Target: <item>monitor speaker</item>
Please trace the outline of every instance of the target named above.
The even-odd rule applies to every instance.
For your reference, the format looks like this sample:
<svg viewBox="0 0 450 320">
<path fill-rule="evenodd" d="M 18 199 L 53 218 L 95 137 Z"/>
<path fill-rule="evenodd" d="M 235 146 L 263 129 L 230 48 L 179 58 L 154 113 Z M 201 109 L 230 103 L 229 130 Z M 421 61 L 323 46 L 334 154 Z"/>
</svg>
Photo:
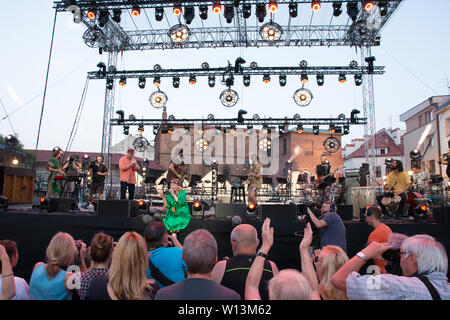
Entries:
<svg viewBox="0 0 450 320">
<path fill-rule="evenodd" d="M 243 217 L 247 214 L 246 213 L 247 208 L 245 204 L 238 204 L 222 203 L 218 203 L 216 204 L 215 213 L 215 217 L 218 219 L 224 219 L 222 218 L 230 219 L 234 216 L 238 216 Z"/>
<path fill-rule="evenodd" d="M 337 213 L 341 218 L 343 220 L 352 220 L 353 218 L 353 205 L 349 204 L 344 204 L 346 205 L 340 204 L 338 204 L 337 207 Z"/>
<path fill-rule="evenodd" d="M 48 201 L 48 212 L 68 212 L 72 210 L 79 210 L 78 205 L 75 201 L 74 199 L 68 198 L 49 198 Z"/>
<path fill-rule="evenodd" d="M 134 200 L 98 200 L 96 204 L 96 214 L 99 216 L 123 217 L 136 217 L 139 208 L 138 206 L 138 202 Z"/>
<path fill-rule="evenodd" d="M 277 222 L 292 222 L 297 221 L 297 212 L 296 205 L 292 204 L 291 205 L 277 204 L 272 205 L 266 204 L 260 205 L 261 209 L 261 217 L 263 221 L 266 218 L 270 218 L 272 222 L 276 223 Z"/>
</svg>

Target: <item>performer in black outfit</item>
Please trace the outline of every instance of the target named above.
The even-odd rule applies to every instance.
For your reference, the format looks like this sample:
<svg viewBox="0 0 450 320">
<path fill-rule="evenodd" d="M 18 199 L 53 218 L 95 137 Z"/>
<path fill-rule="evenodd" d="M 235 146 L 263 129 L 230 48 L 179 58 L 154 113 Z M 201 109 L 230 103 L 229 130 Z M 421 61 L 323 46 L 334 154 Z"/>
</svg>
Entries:
<svg viewBox="0 0 450 320">
<path fill-rule="evenodd" d="M 103 193 L 104 189 L 105 179 L 108 173 L 108 169 L 106 167 L 103 163 L 102 164 L 103 160 L 102 156 L 97 156 L 96 161 L 92 163 L 90 168 L 91 174 L 91 178 L 92 178 L 90 187 L 89 202 L 92 202 L 94 194 L 99 194 L 99 200 L 103 200 Z"/>
<path fill-rule="evenodd" d="M 321 163 L 316 166 L 316 187 L 319 191 L 320 202 L 325 202 L 329 200 L 329 190 L 335 178 L 330 172 L 331 167 L 328 160 L 327 160 L 325 155 L 323 154 L 320 159 Z"/>
<path fill-rule="evenodd" d="M 441 157 L 441 162 L 443 165 L 447 165 L 446 170 L 447 177 L 450 179 L 450 147 L 445 155 L 444 153 Z"/>
<path fill-rule="evenodd" d="M 167 188 L 170 189 L 170 184 L 173 179 L 178 179 L 179 181 L 180 186 L 184 185 L 181 179 L 185 170 L 185 165 L 183 159 L 183 150 L 182 148 L 179 152 L 179 157 L 172 160 L 171 160 L 166 178 L 166 180 Z"/>
</svg>

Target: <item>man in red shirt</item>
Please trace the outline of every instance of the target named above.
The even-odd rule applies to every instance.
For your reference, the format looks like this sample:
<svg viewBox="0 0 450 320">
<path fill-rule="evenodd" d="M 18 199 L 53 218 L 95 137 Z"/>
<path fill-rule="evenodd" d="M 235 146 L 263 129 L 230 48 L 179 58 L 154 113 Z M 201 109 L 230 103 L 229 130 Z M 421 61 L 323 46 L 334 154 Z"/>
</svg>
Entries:
<svg viewBox="0 0 450 320">
<path fill-rule="evenodd" d="M 126 199 L 126 192 L 128 188 L 129 200 L 133 200 L 134 196 L 136 180 L 136 171 L 141 170 L 134 156 L 134 149 L 127 149 L 127 155 L 123 157 L 119 160 L 120 178 L 121 195 L 120 198 L 121 200 Z"/>
<path fill-rule="evenodd" d="M 381 222 L 381 218 L 382 214 L 381 208 L 377 206 L 372 206 L 367 209 L 366 216 L 366 221 L 370 226 L 374 228 L 374 230 L 369 236 L 367 243 L 368 245 L 372 242 L 383 243 L 389 243 L 389 237 L 392 231 L 388 226 Z M 385 267 L 387 262 L 383 260 L 374 259 L 375 264 L 380 268 L 380 273 L 386 273 Z"/>
</svg>

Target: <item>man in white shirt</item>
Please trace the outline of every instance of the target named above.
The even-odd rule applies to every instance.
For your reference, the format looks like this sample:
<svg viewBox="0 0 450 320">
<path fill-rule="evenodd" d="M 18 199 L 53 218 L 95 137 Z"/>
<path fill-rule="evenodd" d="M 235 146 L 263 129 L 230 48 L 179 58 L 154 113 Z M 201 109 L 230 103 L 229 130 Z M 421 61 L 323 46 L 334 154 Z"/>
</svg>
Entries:
<svg viewBox="0 0 450 320">
<path fill-rule="evenodd" d="M 26 281 L 22 278 L 18 277 L 14 277 L 16 289 L 16 295 L 10 300 L 29 300 L 29 287 Z M 4 246 L 10 260 L 11 268 L 14 268 L 17 264 L 19 256 L 16 242 L 11 240 L 0 240 L 0 244 Z M 0 292 L 2 291 L 1 284 L 1 274 L 0 277 Z"/>
</svg>

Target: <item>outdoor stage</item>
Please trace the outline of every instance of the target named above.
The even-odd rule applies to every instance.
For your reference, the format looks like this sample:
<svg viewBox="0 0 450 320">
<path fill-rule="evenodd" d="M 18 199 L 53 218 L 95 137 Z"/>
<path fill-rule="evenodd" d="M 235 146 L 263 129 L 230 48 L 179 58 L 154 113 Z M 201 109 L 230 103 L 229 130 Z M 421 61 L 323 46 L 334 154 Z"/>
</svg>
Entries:
<svg viewBox="0 0 450 320">
<path fill-rule="evenodd" d="M 126 217 L 110 217 L 82 214 L 54 213 L 45 214 L 39 213 L 28 213 L 16 211 L 2 211 L 0 213 L 0 231 L 1 239 L 11 239 L 17 241 L 20 258 L 18 264 L 14 271 L 15 275 L 29 279 L 34 263 L 45 260 L 45 249 L 54 234 L 60 231 L 71 233 L 75 240 L 82 239 L 88 246 L 95 233 L 102 231 L 112 236 L 117 241 L 124 232 L 133 230 L 142 234 L 145 225 L 141 217 L 130 218 Z M 304 223 L 300 222 L 276 222 L 272 224 L 275 230 L 274 244 L 268 258 L 275 261 L 280 269 L 291 268 L 300 269 L 299 244 L 302 238 L 294 234 L 298 231 L 303 232 Z M 232 254 L 229 238 L 233 226 L 230 220 L 193 220 L 185 230 L 180 233 L 179 237 L 182 243 L 188 233 L 194 230 L 202 228 L 209 230 L 217 240 L 219 252 L 219 259 Z M 396 220 L 386 222 L 394 232 L 412 235 L 423 233 L 433 236 L 446 247 L 447 252 L 450 252 L 450 226 L 436 223 L 417 223 Z M 347 232 L 347 244 L 349 257 L 353 256 L 364 246 L 371 231 L 370 227 L 365 223 L 354 221 L 344 221 Z M 260 234 L 261 221 L 251 222 L 257 229 Z"/>
</svg>

